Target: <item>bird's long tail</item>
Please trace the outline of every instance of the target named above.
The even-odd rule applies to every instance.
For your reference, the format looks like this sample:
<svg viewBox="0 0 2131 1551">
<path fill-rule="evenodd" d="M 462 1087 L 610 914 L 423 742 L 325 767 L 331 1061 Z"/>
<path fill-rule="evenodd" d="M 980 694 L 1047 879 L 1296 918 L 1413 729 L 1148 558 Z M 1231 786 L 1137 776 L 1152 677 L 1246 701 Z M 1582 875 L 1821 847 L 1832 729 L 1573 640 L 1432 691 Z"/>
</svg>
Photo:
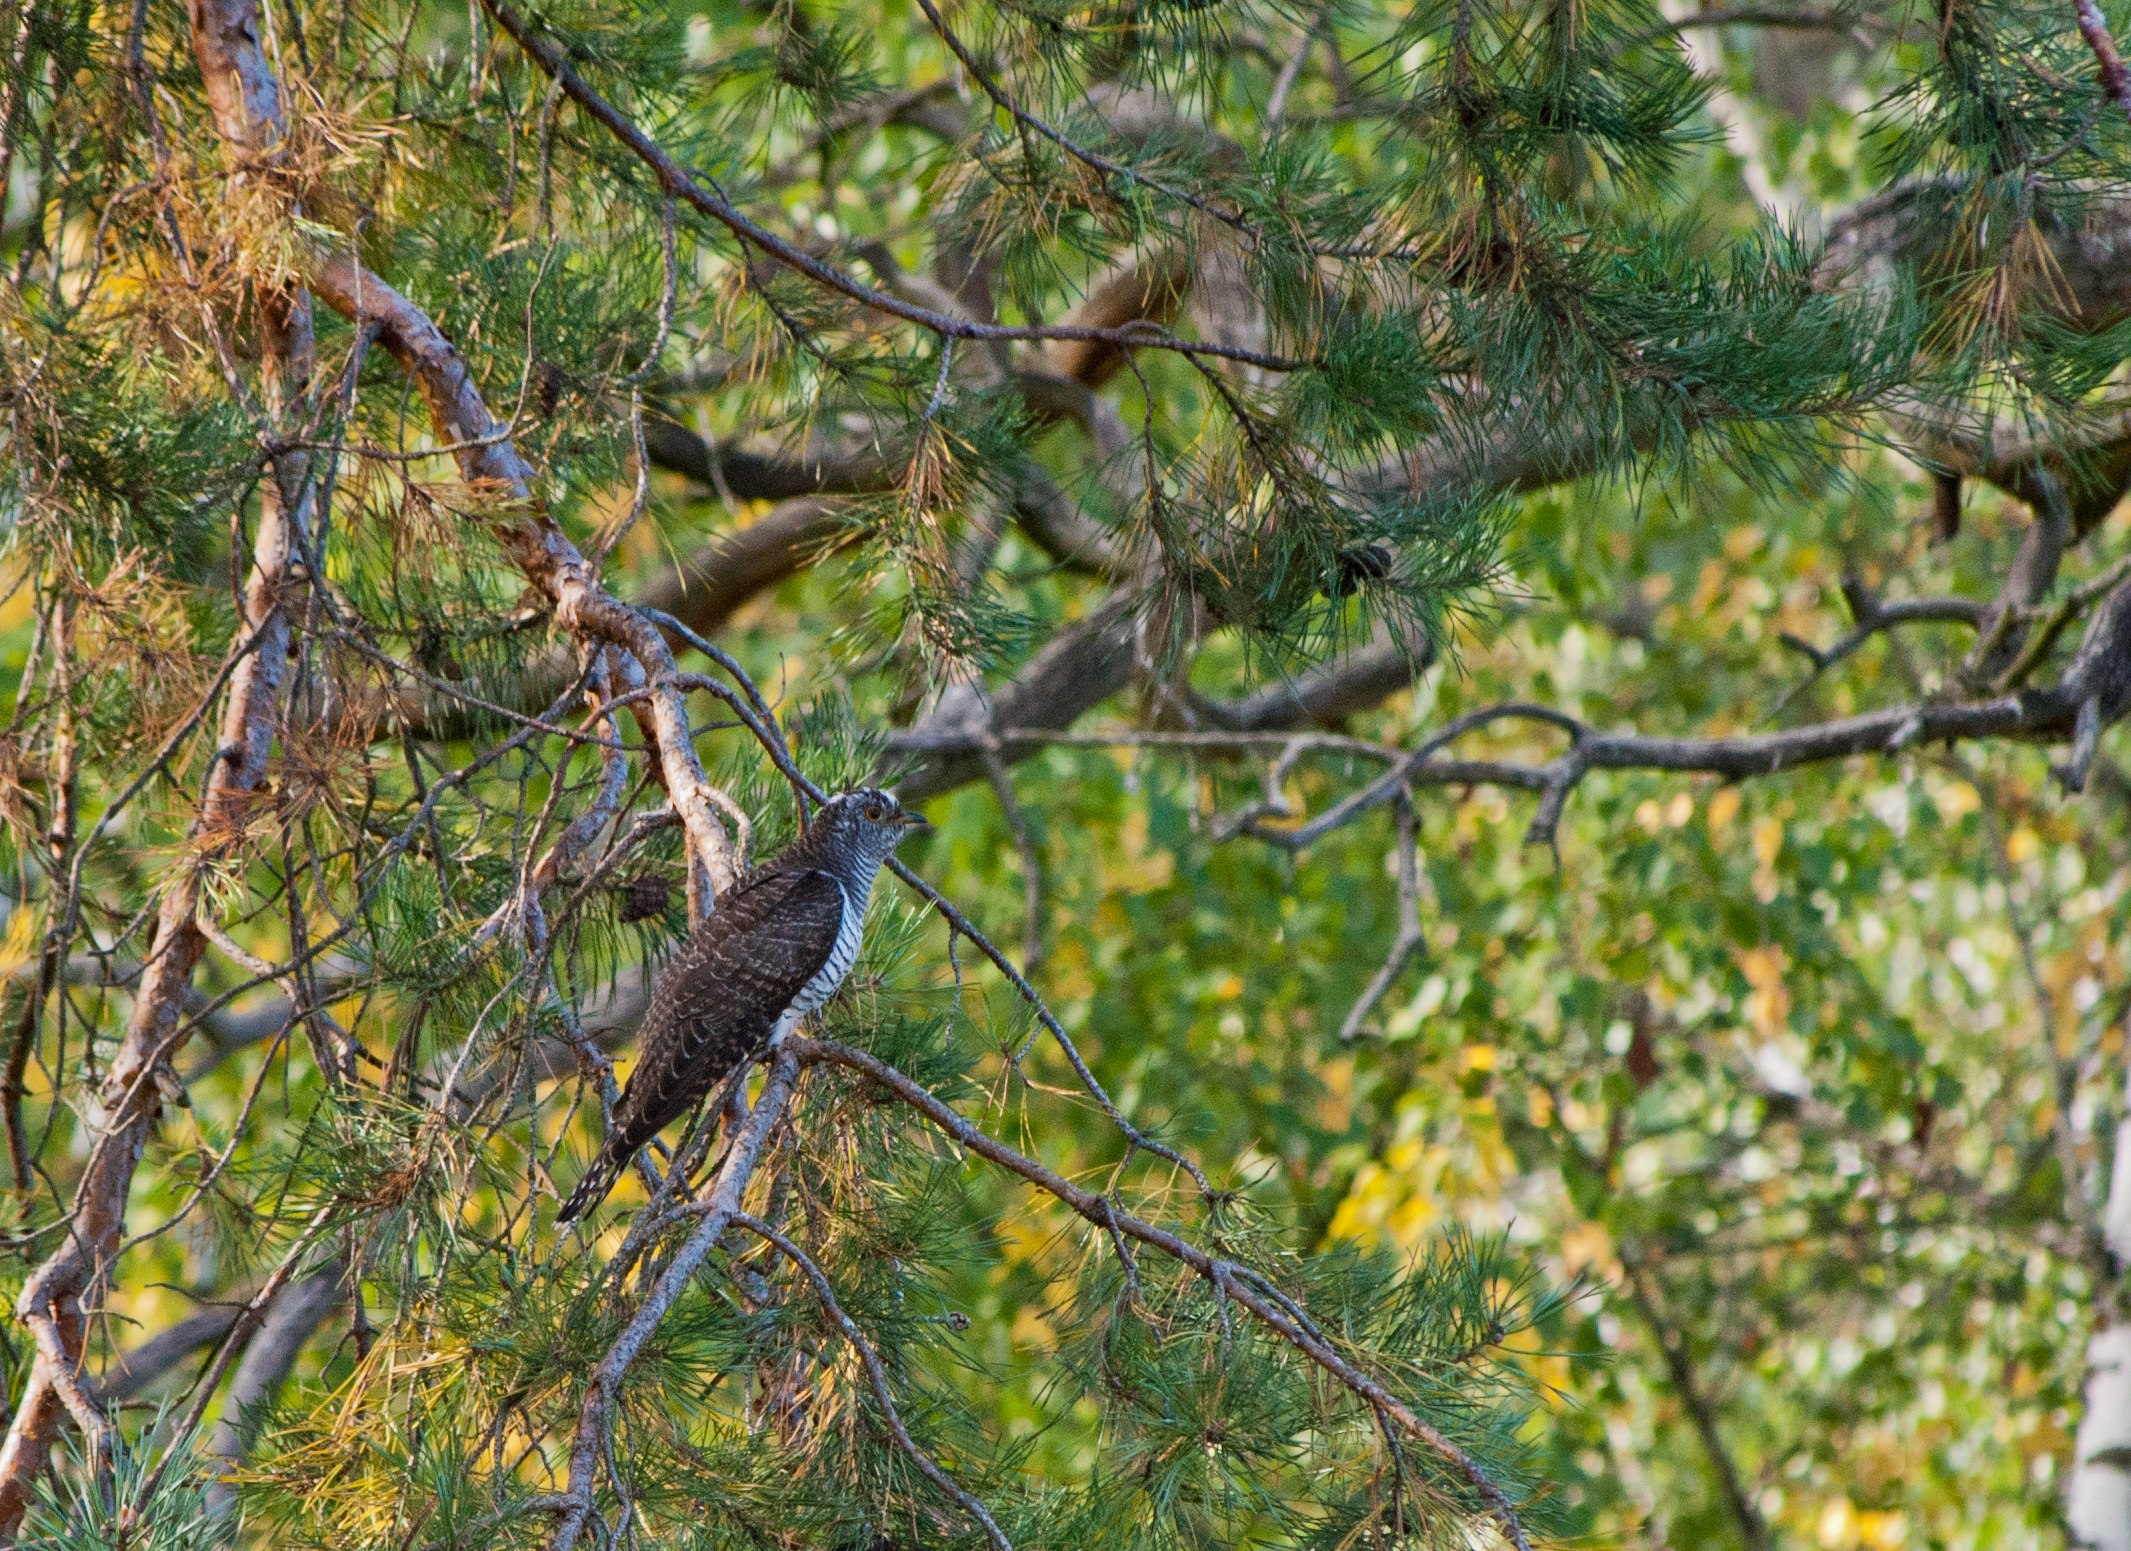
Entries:
<svg viewBox="0 0 2131 1551">
<path fill-rule="evenodd" d="M 611 1191 L 635 1150 L 618 1152 L 610 1145 L 603 1150 L 580 1180 L 558 1213 L 556 1220 L 558 1226 L 578 1218 L 602 1202 Z"/>
</svg>

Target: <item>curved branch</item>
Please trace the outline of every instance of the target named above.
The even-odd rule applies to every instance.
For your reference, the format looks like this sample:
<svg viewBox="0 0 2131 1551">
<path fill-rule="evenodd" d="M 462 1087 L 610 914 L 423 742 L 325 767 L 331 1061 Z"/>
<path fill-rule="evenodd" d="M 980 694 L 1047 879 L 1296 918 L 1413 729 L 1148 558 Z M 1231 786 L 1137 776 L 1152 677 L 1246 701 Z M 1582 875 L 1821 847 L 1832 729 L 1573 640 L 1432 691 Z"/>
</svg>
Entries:
<svg viewBox="0 0 2131 1551">
<path fill-rule="evenodd" d="M 972 1125 L 942 1099 L 874 1055 L 831 1041 L 811 1038 L 791 1040 L 786 1048 L 803 1063 L 838 1065 L 864 1075 L 923 1116 L 961 1147 L 1015 1174 L 1049 1194 L 1092 1225 L 1160 1251 L 1197 1274 L 1225 1298 L 1244 1308 L 1275 1334 L 1300 1351 L 1382 1417 L 1390 1418 L 1407 1434 L 1422 1442 L 1479 1496 L 1507 1540 L 1520 1551 L 1532 1551 L 1515 1507 L 1505 1493 L 1466 1451 L 1418 1415 L 1383 1384 L 1337 1352 L 1327 1337 L 1242 1265 L 1212 1255 L 1174 1233 L 1117 1208 L 1109 1197 L 1088 1191 Z"/>
<path fill-rule="evenodd" d="M 485 10 L 564 92 L 652 172 L 661 190 L 722 225 L 736 237 L 817 284 L 868 309 L 918 326 L 942 338 L 992 342 L 1058 342 L 1102 345 L 1120 349 L 1155 348 L 1199 358 L 1233 361 L 1271 371 L 1292 371 L 1305 363 L 1290 358 L 1222 343 L 1187 339 L 1155 325 L 1107 329 L 1070 325 L 999 325 L 947 314 L 866 285 L 749 218 L 722 195 L 678 164 L 626 115 L 582 79 L 559 46 L 536 32 L 503 0 L 481 0 Z"/>
<path fill-rule="evenodd" d="M 347 1265 L 337 1261 L 298 1283 L 283 1287 L 268 1306 L 236 1366 L 218 1420 L 206 1446 L 206 1454 L 231 1470 L 240 1466 L 261 1418 L 293 1369 L 299 1353 L 347 1291 Z M 219 1478 L 208 1487 L 207 1500 L 213 1512 L 226 1512 L 235 1500 L 234 1487 Z M 231 1312 L 232 1327 L 243 1311 Z"/>
<path fill-rule="evenodd" d="M 107 1401 L 122 1401 L 141 1394 L 194 1352 L 223 1342 L 241 1315 L 241 1305 L 207 1308 L 169 1327 L 112 1360 L 96 1387 Z"/>
<path fill-rule="evenodd" d="M 954 1481 L 912 1438 L 897 1409 L 880 1356 L 836 1298 L 831 1283 L 818 1265 L 791 1240 L 764 1221 L 736 1210 L 730 1220 L 764 1239 L 802 1271 L 834 1324 L 859 1356 L 888 1427 L 899 1448 L 935 1486 L 948 1495 L 981 1526 L 995 1551 L 1013 1551 L 1010 1543 L 983 1502 Z"/>
<path fill-rule="evenodd" d="M 37 1355 L 0 1452 L 0 1541 L 13 1536 L 47 1462 L 62 1409 L 72 1412 L 97 1445 L 99 1413 L 92 1401 L 84 1408 L 77 1374 L 85 1336 L 87 1303 L 122 1238 L 136 1168 L 162 1107 L 161 1078 L 190 1028 L 181 1013 L 206 942 L 195 922 L 204 874 L 247 828 L 253 796 L 266 781 L 288 667 L 293 559 L 302 554 L 311 519 L 316 479 L 307 453 L 283 449 L 270 458 L 242 599 L 242 631 L 247 647 L 230 673 L 215 757 L 190 832 L 197 848 L 165 885 L 155 931 L 123 1037 L 106 1073 L 100 1119 L 75 1194 L 67 1233 L 58 1248 L 26 1279 L 15 1308 L 37 1337 Z M 258 49 L 258 14 L 252 0 L 192 0 L 192 39 L 218 129 L 233 160 L 263 166 L 277 155 L 284 133 L 278 88 Z M 315 345 L 309 301 L 301 292 L 262 290 L 257 311 L 268 406 L 276 416 L 300 410 L 314 365 Z"/>
<path fill-rule="evenodd" d="M 698 867 L 708 890 L 723 891 L 738 875 L 741 862 L 713 805 L 722 808 L 695 751 L 684 697 L 670 684 L 675 671 L 671 652 L 655 626 L 604 590 L 596 573 L 533 494 L 535 475 L 483 401 L 463 357 L 420 308 L 346 255 L 334 255 L 309 278 L 314 291 L 353 323 L 375 327 L 379 341 L 421 385 L 440 436 L 459 445 L 458 457 L 467 479 L 499 491 L 506 500 L 489 523 L 499 542 L 534 587 L 553 602 L 560 625 L 590 640 L 620 646 L 641 665 L 651 684 L 646 729 L 657 743 L 658 769 L 691 843 L 690 896 L 695 915 L 704 914 L 710 900 L 698 897 Z"/>
</svg>

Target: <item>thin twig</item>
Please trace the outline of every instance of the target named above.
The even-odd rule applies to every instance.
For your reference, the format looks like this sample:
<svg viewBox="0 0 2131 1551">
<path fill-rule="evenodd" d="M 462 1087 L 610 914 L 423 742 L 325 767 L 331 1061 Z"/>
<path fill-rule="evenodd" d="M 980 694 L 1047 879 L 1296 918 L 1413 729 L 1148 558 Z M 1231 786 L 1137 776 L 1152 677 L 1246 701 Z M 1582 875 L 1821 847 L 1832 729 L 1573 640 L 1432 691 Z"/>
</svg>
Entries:
<svg viewBox="0 0 2131 1551">
<path fill-rule="evenodd" d="M 1379 1381 L 1340 1355 L 1324 1332 L 1288 1313 L 1279 1300 L 1267 1296 L 1248 1269 L 1213 1255 L 1169 1231 L 1119 1209 L 1109 1197 L 1082 1188 L 969 1123 L 948 1104 L 892 1066 L 869 1053 L 823 1039 L 793 1039 L 785 1049 L 804 1063 L 829 1063 L 861 1073 L 924 1116 L 960 1146 L 1037 1186 L 1092 1224 L 1161 1251 L 1198 1275 L 1220 1296 L 1239 1305 L 1370 1406 L 1394 1418 L 1407 1434 L 1423 1442 L 1480 1497 L 1507 1540 L 1519 1551 L 1532 1549 L 1510 1498 L 1465 1450 L 1423 1419 Z"/>
<path fill-rule="evenodd" d="M 1105 328 L 1068 325 L 1000 325 L 953 317 L 864 284 L 746 216 L 721 193 L 675 162 L 638 125 L 582 79 L 559 46 L 537 32 L 503 0 L 481 0 L 484 8 L 564 91 L 654 173 L 662 193 L 676 197 L 806 278 L 871 310 L 911 323 L 942 337 L 995 342 L 1079 342 L 1105 344 L 1119 349 L 1156 348 L 1190 357 L 1229 360 L 1278 372 L 1294 371 L 1307 363 L 1288 357 L 1221 343 L 1187 339 L 1157 325 Z"/>
<path fill-rule="evenodd" d="M 1409 959 L 1426 944 L 1418 910 L 1419 893 L 1416 815 L 1410 794 L 1401 794 L 1396 807 L 1395 863 L 1398 895 L 1398 927 L 1385 960 L 1344 1019 L 1338 1038 L 1349 1045 L 1359 1038 L 1366 1021 L 1403 970 Z"/>
<path fill-rule="evenodd" d="M 898 1412 L 881 1358 L 855 1322 L 839 1304 L 827 1276 L 815 1262 L 791 1240 L 769 1224 L 742 1211 L 734 1211 L 730 1220 L 766 1240 L 804 1273 L 827 1313 L 861 1360 L 886 1423 L 899 1448 L 935 1486 L 952 1497 L 969 1516 L 979 1522 L 996 1551 L 1012 1551 L 1012 1547 L 985 1505 L 958 1483 L 914 1441 Z"/>
</svg>

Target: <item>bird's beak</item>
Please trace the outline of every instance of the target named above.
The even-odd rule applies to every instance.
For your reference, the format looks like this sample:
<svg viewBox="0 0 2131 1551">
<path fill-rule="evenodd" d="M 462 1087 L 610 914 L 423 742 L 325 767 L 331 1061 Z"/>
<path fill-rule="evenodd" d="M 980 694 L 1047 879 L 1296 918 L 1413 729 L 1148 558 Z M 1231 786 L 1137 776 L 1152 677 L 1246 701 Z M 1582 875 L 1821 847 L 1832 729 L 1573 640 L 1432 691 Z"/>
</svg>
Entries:
<svg viewBox="0 0 2131 1551">
<path fill-rule="evenodd" d="M 921 814 L 914 811 L 905 810 L 900 816 L 899 823 L 907 830 L 925 830 L 931 828 L 930 821 Z"/>
</svg>

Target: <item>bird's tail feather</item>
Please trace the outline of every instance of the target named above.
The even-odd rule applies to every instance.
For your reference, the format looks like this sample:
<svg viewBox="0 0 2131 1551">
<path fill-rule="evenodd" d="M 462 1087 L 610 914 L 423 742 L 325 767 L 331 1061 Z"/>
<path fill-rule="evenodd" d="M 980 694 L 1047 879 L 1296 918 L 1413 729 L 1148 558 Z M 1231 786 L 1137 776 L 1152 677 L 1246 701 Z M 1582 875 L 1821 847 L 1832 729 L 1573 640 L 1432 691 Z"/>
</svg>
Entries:
<svg viewBox="0 0 2131 1551">
<path fill-rule="evenodd" d="M 578 1218 L 602 1202 L 611 1191 L 628 1162 L 629 1154 L 603 1150 L 580 1180 L 559 1211 L 556 1220 L 558 1226 Z"/>
</svg>

